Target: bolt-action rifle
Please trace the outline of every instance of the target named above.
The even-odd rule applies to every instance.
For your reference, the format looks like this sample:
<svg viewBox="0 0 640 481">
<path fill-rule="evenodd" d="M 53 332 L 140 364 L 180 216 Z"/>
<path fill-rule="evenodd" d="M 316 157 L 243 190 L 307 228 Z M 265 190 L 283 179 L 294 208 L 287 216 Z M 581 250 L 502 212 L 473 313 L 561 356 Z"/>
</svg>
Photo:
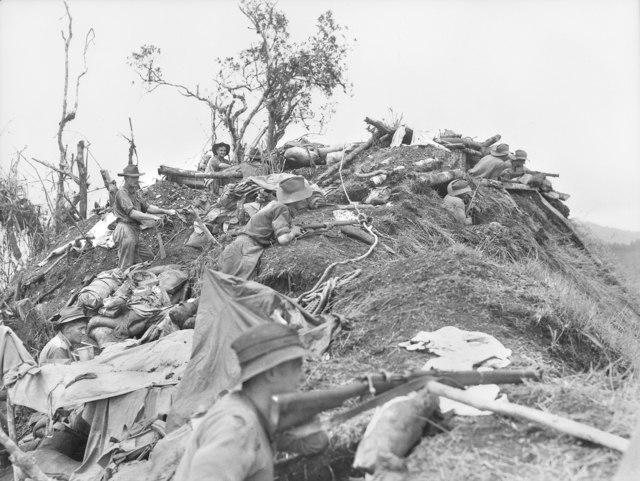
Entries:
<svg viewBox="0 0 640 481">
<path fill-rule="evenodd" d="M 542 175 L 543 175 L 547 177 L 552 177 L 556 178 L 560 177 L 560 175 L 555 173 L 551 173 L 539 171 L 529 171 L 525 173 L 527 173 L 533 175 L 537 175 L 535 174 Z"/>
<path fill-rule="evenodd" d="M 339 407 L 348 399 L 365 396 L 370 393 L 373 397 L 357 406 L 335 416 L 330 421 L 332 425 L 337 425 L 358 414 L 382 404 L 398 396 L 422 389 L 430 380 L 456 387 L 485 384 L 509 384 L 520 383 L 525 379 L 540 380 L 541 372 L 532 370 L 513 370 L 500 369 L 492 371 L 415 371 L 404 374 L 374 374 L 360 378 L 349 384 L 331 389 L 273 395 L 269 418 L 277 433 L 308 422 L 318 413 Z"/>
</svg>

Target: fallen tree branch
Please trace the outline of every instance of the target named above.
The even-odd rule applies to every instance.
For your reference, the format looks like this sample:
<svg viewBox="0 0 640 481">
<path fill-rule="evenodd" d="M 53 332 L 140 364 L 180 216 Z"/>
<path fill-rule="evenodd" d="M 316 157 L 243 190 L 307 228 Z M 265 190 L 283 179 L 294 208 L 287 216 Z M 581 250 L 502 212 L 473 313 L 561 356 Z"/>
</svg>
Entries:
<svg viewBox="0 0 640 481">
<path fill-rule="evenodd" d="M 445 385 L 436 381 L 429 381 L 426 387 L 428 391 L 443 397 L 454 400 L 481 410 L 487 410 L 499 414 L 531 421 L 572 436 L 622 452 L 626 451 L 629 444 L 629 440 L 581 423 L 553 414 L 545 412 L 528 407 L 505 402 L 481 399 L 463 390 Z"/>
<path fill-rule="evenodd" d="M 54 292 L 65 283 L 66 279 L 63 279 L 60 281 L 53 287 L 41 295 L 36 299 L 35 304 L 39 304 L 41 301 Z"/>
<path fill-rule="evenodd" d="M 28 279 L 24 283 L 24 287 L 27 287 L 36 282 L 44 278 L 44 276 L 54 268 L 60 261 L 66 257 L 68 253 L 68 248 L 64 253 L 59 256 L 54 262 L 41 273 L 35 275 Z"/>
<path fill-rule="evenodd" d="M 46 161 L 42 161 L 33 157 L 30 159 L 64 176 L 68 176 L 72 179 L 78 184 L 80 183 L 80 179 L 71 172 L 70 171 L 62 170 Z"/>
<path fill-rule="evenodd" d="M 213 243 L 218 245 L 222 248 L 222 244 L 218 241 L 215 238 L 208 229 L 194 208 L 191 205 L 191 210 L 194 215 L 195 215 L 196 221 L 201 229 Z"/>
<path fill-rule="evenodd" d="M 35 481 L 55 481 L 54 479 L 47 476 L 38 466 L 32 458 L 21 450 L 17 445 L 0 427 L 0 442 L 5 448 L 10 455 L 10 459 L 15 469 L 17 468 L 26 473 L 28 478 Z"/>
</svg>

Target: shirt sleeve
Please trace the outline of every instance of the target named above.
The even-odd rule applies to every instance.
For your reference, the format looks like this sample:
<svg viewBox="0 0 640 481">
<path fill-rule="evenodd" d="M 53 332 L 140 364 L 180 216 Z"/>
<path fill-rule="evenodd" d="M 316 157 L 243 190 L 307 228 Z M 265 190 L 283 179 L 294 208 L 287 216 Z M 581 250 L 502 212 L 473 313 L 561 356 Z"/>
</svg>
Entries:
<svg viewBox="0 0 640 481">
<path fill-rule="evenodd" d="M 284 204 L 280 204 L 274 208 L 272 226 L 273 231 L 276 239 L 280 236 L 284 234 L 289 234 L 292 222 L 290 213 L 288 209 Z"/>
<path fill-rule="evenodd" d="M 123 212 L 128 216 L 134 208 L 134 206 L 129 196 L 121 189 L 117 192 L 115 200 L 116 203 Z"/>
<path fill-rule="evenodd" d="M 64 361 L 69 361 L 71 360 L 69 351 L 61 347 L 57 347 L 50 350 L 43 355 L 41 354 L 39 361 L 40 364 L 54 363 Z"/>
<path fill-rule="evenodd" d="M 240 416 L 236 415 L 220 419 L 208 426 L 198 448 L 194 454 L 187 479 L 189 481 L 213 480 L 220 481 L 242 481 L 251 475 L 256 455 L 259 449 L 258 434 L 253 426 Z"/>
<path fill-rule="evenodd" d="M 460 223 L 469 224 L 471 223 L 471 219 L 467 218 L 465 210 L 465 205 L 463 200 L 456 197 L 450 196 L 446 196 L 444 203 L 444 207 L 451 212 L 454 216 Z"/>
</svg>

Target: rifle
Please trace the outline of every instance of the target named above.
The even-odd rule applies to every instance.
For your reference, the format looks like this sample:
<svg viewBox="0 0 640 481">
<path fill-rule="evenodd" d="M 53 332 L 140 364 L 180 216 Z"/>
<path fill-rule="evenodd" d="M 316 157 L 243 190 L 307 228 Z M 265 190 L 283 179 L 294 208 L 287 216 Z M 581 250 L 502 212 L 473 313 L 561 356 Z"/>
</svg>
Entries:
<svg viewBox="0 0 640 481">
<path fill-rule="evenodd" d="M 524 172 L 533 175 L 538 174 L 543 175 L 547 177 L 552 177 L 557 178 L 560 176 L 559 174 L 543 172 L 541 171 L 527 171 L 529 172 Z"/>
<path fill-rule="evenodd" d="M 434 381 L 453 386 L 464 386 L 486 384 L 511 384 L 520 383 L 525 379 L 540 380 L 541 372 L 532 370 L 513 370 L 500 369 L 492 371 L 435 371 L 413 371 L 406 374 L 373 374 L 360 378 L 349 384 L 331 389 L 280 394 L 272 396 L 269 416 L 272 424 L 280 432 L 305 423 L 321 412 L 342 406 L 345 401 L 371 393 L 374 397 L 351 409 L 332 418 L 329 423 L 336 425 L 345 421 L 355 415 L 382 404 L 395 397 L 421 389 L 430 381 Z"/>
<path fill-rule="evenodd" d="M 468 217 L 470 212 L 477 193 L 480 186 L 480 183 L 478 183 L 467 206 L 465 210 L 465 216 Z"/>
</svg>

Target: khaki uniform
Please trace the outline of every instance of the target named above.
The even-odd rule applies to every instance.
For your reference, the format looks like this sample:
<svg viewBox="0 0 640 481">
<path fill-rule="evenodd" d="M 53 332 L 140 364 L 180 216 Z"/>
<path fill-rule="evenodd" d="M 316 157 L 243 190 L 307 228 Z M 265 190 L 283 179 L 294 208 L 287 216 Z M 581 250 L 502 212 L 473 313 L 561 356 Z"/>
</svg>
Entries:
<svg viewBox="0 0 640 481">
<path fill-rule="evenodd" d="M 40 365 L 48 363 L 60 362 L 67 360 L 73 361 L 74 359 L 72 352 L 72 346 L 66 337 L 60 332 L 50 340 L 44 347 L 40 353 L 38 359 Z"/>
<path fill-rule="evenodd" d="M 209 159 L 205 168 L 205 173 L 209 173 L 220 172 L 224 170 L 230 166 L 226 163 L 224 158 L 214 156 L 210 159 Z M 235 181 L 236 180 L 232 178 L 222 179 L 208 179 L 207 183 L 214 194 L 221 195 L 222 188 L 226 185 Z"/>
<path fill-rule="evenodd" d="M 194 433 L 174 477 L 174 481 L 198 481 L 205 480 L 228 481 L 272 481 L 274 476 L 273 467 L 274 450 L 267 434 L 267 427 L 262 425 L 260 417 L 252 403 L 240 393 L 231 393 L 216 402 L 208 412 Z"/>
<path fill-rule="evenodd" d="M 140 197 L 139 191 L 129 191 L 126 187 L 122 187 L 116 194 L 113 210 L 118 220 L 118 223 L 113 235 L 113 240 L 118 246 L 119 268 L 123 270 L 133 265 L 144 261 L 153 259 L 154 254 L 149 247 L 140 244 L 140 223 L 129 216 L 130 212 L 135 209 L 146 214 L 149 205 Z"/>
<path fill-rule="evenodd" d="M 492 155 L 486 155 L 473 167 L 467 171 L 471 177 L 484 178 L 497 180 L 502 172 L 507 168 L 510 167 L 510 163 Z"/>
<path fill-rule="evenodd" d="M 220 257 L 220 268 L 221 272 L 245 279 L 253 279 L 257 274 L 257 269 L 260 258 L 265 248 L 276 242 L 278 237 L 290 232 L 292 220 L 289 209 L 283 204 L 277 201 L 272 201 L 253 216 L 235 240 L 225 248 Z"/>
<path fill-rule="evenodd" d="M 461 224 L 465 224 L 467 225 L 472 223 L 472 219 L 466 216 L 466 207 L 463 200 L 460 197 L 447 194 L 444 199 L 444 207 L 451 212 L 454 216 Z"/>
</svg>

